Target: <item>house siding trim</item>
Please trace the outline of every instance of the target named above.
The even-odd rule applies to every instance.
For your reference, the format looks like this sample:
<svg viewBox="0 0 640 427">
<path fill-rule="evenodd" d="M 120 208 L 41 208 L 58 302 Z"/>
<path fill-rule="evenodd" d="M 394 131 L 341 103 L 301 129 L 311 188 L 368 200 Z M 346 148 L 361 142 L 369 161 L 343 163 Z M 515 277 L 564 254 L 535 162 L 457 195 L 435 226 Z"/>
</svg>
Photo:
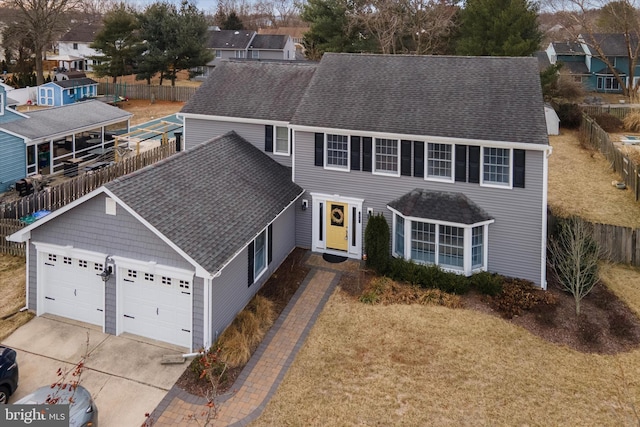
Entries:
<svg viewBox="0 0 640 427">
<path fill-rule="evenodd" d="M 184 113 L 179 113 L 178 117 L 183 119 L 183 124 L 185 119 L 195 119 L 213 121 L 220 121 L 238 123 L 254 124 L 271 125 L 283 127 L 289 127 L 289 122 L 285 121 L 270 120 L 247 117 L 220 116 L 208 115 L 204 114 Z"/>
<path fill-rule="evenodd" d="M 548 159 L 551 154 L 551 150 L 543 156 L 543 180 L 542 201 L 541 205 L 542 209 L 541 240 L 541 269 L 540 273 L 541 281 L 541 287 L 545 290 L 547 289 L 546 268 L 547 241 L 548 231 L 548 192 Z"/>
<path fill-rule="evenodd" d="M 411 140 L 447 144 L 461 144 L 514 149 L 519 149 L 539 151 L 548 151 L 551 147 L 547 144 L 539 144 L 523 142 L 486 140 L 448 137 L 425 135 L 403 134 L 375 132 L 360 130 L 353 130 L 334 128 L 303 126 L 290 123 L 289 127 L 295 131 L 315 133 L 345 134 L 384 139 Z"/>
</svg>

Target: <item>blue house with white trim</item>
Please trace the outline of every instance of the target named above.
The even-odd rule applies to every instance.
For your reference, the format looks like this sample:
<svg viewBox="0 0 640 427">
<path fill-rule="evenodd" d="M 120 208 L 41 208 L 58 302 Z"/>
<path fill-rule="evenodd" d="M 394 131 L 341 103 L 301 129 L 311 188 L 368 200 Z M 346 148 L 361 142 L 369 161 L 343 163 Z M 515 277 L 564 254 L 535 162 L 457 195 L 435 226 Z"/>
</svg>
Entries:
<svg viewBox="0 0 640 427">
<path fill-rule="evenodd" d="M 38 87 L 38 94 L 37 101 L 38 105 L 49 106 L 62 106 L 71 104 L 89 98 L 93 98 L 97 96 L 97 89 L 98 83 L 90 78 L 84 77 L 79 78 L 68 79 L 46 83 Z"/>
<path fill-rule="evenodd" d="M 27 116 L 7 107 L 7 96 L 4 88 L 0 85 L 0 192 L 6 191 L 9 186 L 25 176 L 25 166 L 24 159 L 25 151 L 23 141 L 19 136 L 9 132 L 5 132 L 1 130 L 4 125 L 19 120 L 23 119 Z"/>
</svg>

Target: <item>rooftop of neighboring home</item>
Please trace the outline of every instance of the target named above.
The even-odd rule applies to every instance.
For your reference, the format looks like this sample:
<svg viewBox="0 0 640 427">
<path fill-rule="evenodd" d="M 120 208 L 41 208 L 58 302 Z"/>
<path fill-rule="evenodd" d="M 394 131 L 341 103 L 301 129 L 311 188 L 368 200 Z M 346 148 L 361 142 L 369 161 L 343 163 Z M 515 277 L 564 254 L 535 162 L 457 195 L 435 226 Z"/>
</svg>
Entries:
<svg viewBox="0 0 640 427">
<path fill-rule="evenodd" d="M 271 50 L 281 50 L 285 48 L 289 35 L 264 35 L 256 34 L 251 43 L 249 47 L 254 49 Z"/>
<path fill-rule="evenodd" d="M 49 138 L 56 135 L 63 135 L 74 130 L 104 123 L 115 123 L 129 119 L 132 114 L 96 100 L 90 100 L 63 106 L 46 109 L 25 113 L 28 117 L 13 121 L 2 125 L 0 129 L 25 137 L 31 140 L 37 140 L 43 138 Z"/>
<path fill-rule="evenodd" d="M 80 23 L 71 28 L 69 31 L 60 38 L 60 41 L 67 42 L 75 42 L 90 43 L 95 40 L 95 35 L 102 29 L 103 25 L 102 23 Z"/>
<path fill-rule="evenodd" d="M 84 78 L 78 78 L 62 80 L 54 81 L 50 82 L 63 88 L 71 88 L 81 86 L 85 86 L 89 85 L 98 84 L 95 80 L 86 77 Z"/>
<path fill-rule="evenodd" d="M 627 42 L 623 33 L 595 33 L 591 35 L 587 34 L 580 35 L 589 46 L 598 45 L 606 56 L 628 57 L 627 45 Z M 638 37 L 633 35 L 631 40 L 634 45 L 638 43 Z M 597 53 L 594 48 L 589 48 L 595 56 Z"/>
<path fill-rule="evenodd" d="M 563 41 L 561 42 L 552 42 L 553 47 L 557 55 L 577 55 L 584 56 L 585 54 L 584 50 L 581 44 L 577 42 L 567 41 Z"/>
<path fill-rule="evenodd" d="M 209 32 L 207 48 L 214 49 L 246 49 L 255 34 L 255 31 L 245 30 L 213 30 Z"/>
</svg>

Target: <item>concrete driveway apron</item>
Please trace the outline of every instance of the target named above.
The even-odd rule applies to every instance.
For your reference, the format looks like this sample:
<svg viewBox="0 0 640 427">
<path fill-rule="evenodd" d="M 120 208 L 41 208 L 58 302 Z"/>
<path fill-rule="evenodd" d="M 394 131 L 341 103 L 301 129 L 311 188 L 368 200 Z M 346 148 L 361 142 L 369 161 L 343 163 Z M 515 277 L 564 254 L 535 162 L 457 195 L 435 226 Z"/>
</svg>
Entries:
<svg viewBox="0 0 640 427">
<path fill-rule="evenodd" d="M 152 412 L 186 368 L 187 364 L 161 365 L 163 355 L 183 353 L 188 349 L 127 334 L 116 336 L 104 334 L 99 327 L 54 316 L 45 315 L 35 318 L 17 330 L 1 343 L 17 350 L 20 373 L 19 386 L 10 403 L 32 392 L 39 387 L 53 383 L 57 380 L 56 372 L 61 368 L 70 368 L 80 360 L 88 345 L 89 355 L 82 373 L 81 383 L 90 391 L 99 410 L 99 426 L 104 427 L 140 426 L 145 420 L 145 413 Z"/>
</svg>

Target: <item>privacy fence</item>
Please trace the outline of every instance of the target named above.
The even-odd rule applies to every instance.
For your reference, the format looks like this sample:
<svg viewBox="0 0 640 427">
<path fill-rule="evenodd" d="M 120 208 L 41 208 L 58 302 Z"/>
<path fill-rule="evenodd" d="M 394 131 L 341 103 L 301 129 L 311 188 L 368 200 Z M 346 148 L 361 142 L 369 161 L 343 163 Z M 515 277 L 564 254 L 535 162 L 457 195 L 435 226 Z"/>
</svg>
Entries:
<svg viewBox="0 0 640 427">
<path fill-rule="evenodd" d="M 118 97 L 133 99 L 142 99 L 187 102 L 195 92 L 197 88 L 193 87 L 137 84 L 98 82 L 98 93 L 107 97 L 112 96 L 117 101 Z"/>
<path fill-rule="evenodd" d="M 631 107 L 622 104 L 619 106 L 613 106 L 609 105 L 605 106 L 593 105 L 581 105 L 582 111 L 588 115 L 592 117 L 603 113 L 610 114 L 616 117 L 621 120 L 627 115 L 633 112 L 640 112 L 640 109 L 631 108 Z"/>
<path fill-rule="evenodd" d="M 640 177 L 638 165 L 633 159 L 623 153 L 618 146 L 611 142 L 609 135 L 590 117 L 586 114 L 583 114 L 583 120 L 580 129 L 580 138 L 581 142 L 599 150 L 607 159 L 610 162 L 612 169 L 620 175 L 621 179 L 632 192 L 636 201 L 640 200 Z"/>
<path fill-rule="evenodd" d="M 0 204 L 0 253 L 6 253 L 16 255 L 24 255 L 25 251 L 24 244 L 18 244 L 6 241 L 6 237 L 27 225 L 25 218 L 34 213 L 42 210 L 54 211 L 89 193 L 99 187 L 119 177 L 133 172 L 171 156 L 176 152 L 175 144 L 170 143 L 147 151 L 101 169 L 74 177 L 53 186 L 47 187 L 40 191 L 15 201 Z"/>
</svg>

